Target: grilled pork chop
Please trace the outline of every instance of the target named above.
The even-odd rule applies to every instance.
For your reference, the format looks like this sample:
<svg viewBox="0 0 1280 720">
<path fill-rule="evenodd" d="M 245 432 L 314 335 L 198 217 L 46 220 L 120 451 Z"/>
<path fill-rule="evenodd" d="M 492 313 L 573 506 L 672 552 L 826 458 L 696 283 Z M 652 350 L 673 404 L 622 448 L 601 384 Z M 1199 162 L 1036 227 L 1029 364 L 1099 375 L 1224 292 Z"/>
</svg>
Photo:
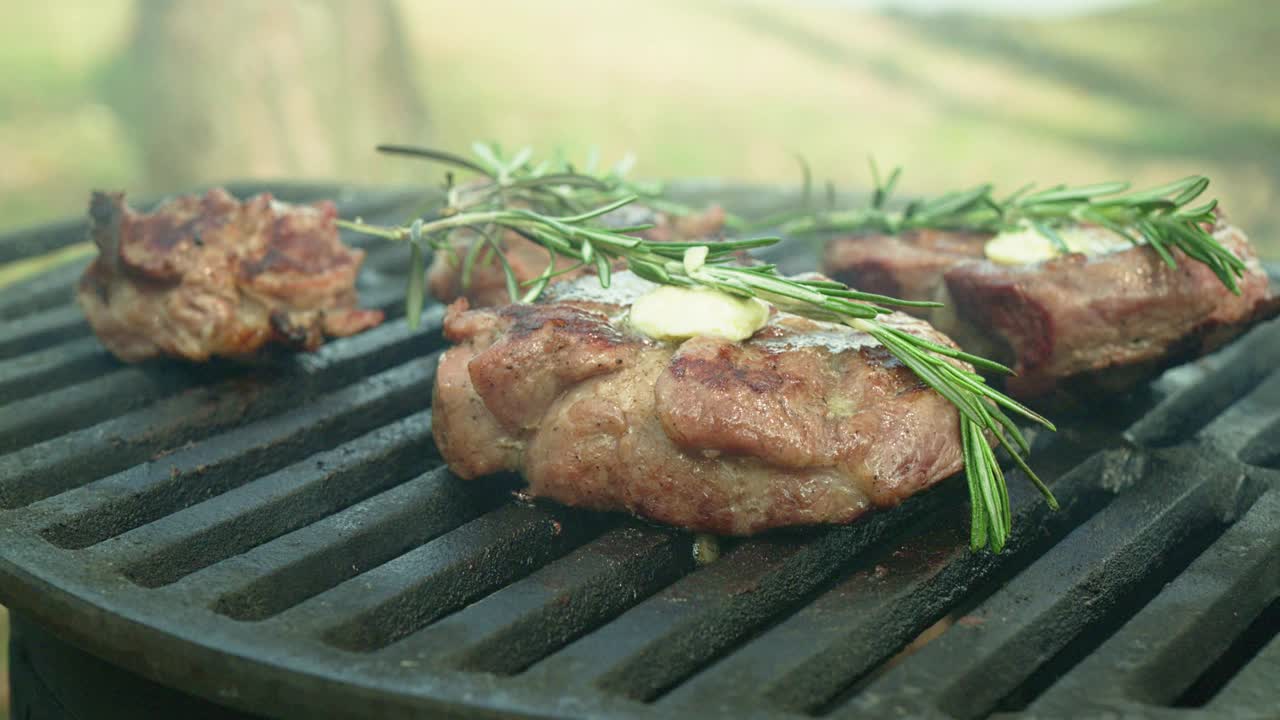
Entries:
<svg viewBox="0 0 1280 720">
<path fill-rule="evenodd" d="M 253 355 L 269 344 L 313 351 L 326 337 L 352 335 L 380 324 L 382 311 L 358 309 L 354 282 L 365 253 L 344 247 L 336 231 L 336 206 L 326 201 L 313 206 L 288 205 L 262 193 L 242 203 L 220 188 L 203 195 L 176 198 L 151 213 L 138 213 L 128 207 L 122 193 L 93 193 L 90 210 L 91 236 L 101 252 L 81 278 L 77 297 L 95 332 L 107 348 L 123 361 L 134 362 L 163 354 L 202 362 L 213 356 L 242 357 Z"/>
<path fill-rule="evenodd" d="M 439 252 L 434 255 L 427 277 L 428 288 L 434 297 L 446 303 L 465 296 L 473 307 L 499 306 L 510 302 L 505 272 L 489 252 L 480 255 L 488 260 L 473 265 L 469 287 L 463 288 L 461 263 L 477 237 L 460 231 L 454 235 L 454 253 Z M 701 240 L 714 241 L 724 227 L 725 213 L 720 206 L 712 206 L 703 212 L 685 216 L 677 216 L 632 204 L 602 216 L 601 221 L 607 226 L 618 228 L 650 224 L 654 227 L 634 234 L 651 241 Z M 522 283 L 538 278 L 546 269 L 549 257 L 546 249 L 514 232 L 506 232 L 502 236 L 504 255 L 518 281 Z M 555 276 L 554 282 L 562 282 L 594 271 L 585 269 L 577 269 Z M 576 261 L 558 256 L 553 271 L 564 271 Z"/>
<path fill-rule="evenodd" d="M 866 236 L 835 241 L 826 249 L 824 271 L 856 288 L 912 299 L 939 300 L 947 306 L 931 312 L 916 311 L 969 350 L 1011 364 L 1018 375 L 1005 379 L 1007 392 L 1024 399 L 1079 396 L 1128 390 L 1168 368 L 1214 350 L 1258 322 L 1280 312 L 1280 302 L 1269 289 L 1267 276 L 1242 231 L 1221 221 L 1213 230 L 1216 239 L 1247 262 L 1247 271 L 1239 281 L 1241 295 L 1233 295 L 1206 266 L 1173 249 L 1178 268 L 1170 269 L 1150 247 L 1140 246 L 1097 255 L 1075 253 L 1036 263 L 1004 265 L 985 260 L 984 245 L 990 234 L 930 232 L 889 238 Z"/>
<path fill-rule="evenodd" d="M 957 411 L 870 337 L 853 329 L 775 311 L 767 325 L 747 341 L 736 343 L 704 336 L 667 344 L 628 331 L 624 318 L 628 305 L 654 285 L 623 271 L 606 291 L 590 276 L 554 286 L 540 303 L 471 310 L 465 298 L 448 307 L 444 334 L 456 344 L 442 356 L 435 386 L 433 435 L 442 454 L 455 473 L 467 479 L 502 471 L 520 471 L 534 495 L 594 510 L 624 510 L 661 523 L 720 534 L 747 535 L 773 527 L 848 522 L 873 507 L 891 506 L 955 473 L 963 466 Z M 921 320 L 895 313 L 883 321 L 941 344 L 951 342 Z"/>
</svg>

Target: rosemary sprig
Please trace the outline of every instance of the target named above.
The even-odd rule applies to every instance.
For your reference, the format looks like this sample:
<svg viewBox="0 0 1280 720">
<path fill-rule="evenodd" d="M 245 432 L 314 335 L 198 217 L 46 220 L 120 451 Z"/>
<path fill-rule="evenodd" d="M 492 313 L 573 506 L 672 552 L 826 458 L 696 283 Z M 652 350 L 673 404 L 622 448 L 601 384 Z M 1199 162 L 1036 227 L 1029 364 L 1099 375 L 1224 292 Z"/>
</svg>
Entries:
<svg viewBox="0 0 1280 720">
<path fill-rule="evenodd" d="M 375 148 L 380 152 L 431 160 L 484 176 L 481 192 L 507 199 L 508 204 L 547 205 L 556 211 L 579 212 L 625 197 L 634 197 L 652 210 L 678 216 L 695 214 L 696 208 L 668 199 L 663 183 L 634 181 L 626 177 L 636 160 L 629 154 L 606 172 L 597 173 L 598 154 L 593 147 L 584 169 L 580 170 L 564 157 L 532 163 L 532 148 L 522 148 L 509 160 L 505 160 L 500 145 L 476 142 L 472 147 L 477 159 L 435 149 L 384 143 Z M 450 181 L 446 207 L 471 206 L 475 200 L 462 197 L 469 192 L 478 192 L 475 188 L 453 186 Z M 743 229 L 748 224 L 736 215 L 725 212 L 724 223 L 728 229 Z"/>
<path fill-rule="evenodd" d="M 1239 295 L 1238 280 L 1247 268 L 1241 259 L 1217 241 L 1206 227 L 1216 223 L 1216 199 L 1196 206 L 1190 205 L 1208 189 L 1209 178 L 1194 175 L 1147 190 L 1129 192 L 1129 183 L 1113 182 L 1073 187 L 1059 185 L 1033 193 L 1029 185 L 1004 198 L 998 200 L 990 183 L 928 199 L 912 201 L 901 210 L 886 210 L 886 202 L 900 176 L 900 168 L 893 171 L 884 183 L 872 162 L 874 189 L 869 207 L 811 214 L 781 225 L 783 234 L 796 235 L 835 231 L 872 231 L 895 234 L 914 229 L 969 230 L 996 233 L 1024 226 L 1033 228 L 1063 251 L 1067 248 L 1057 230 L 1073 225 L 1090 224 L 1108 229 L 1135 245 L 1148 244 L 1170 268 L 1177 266 L 1170 248 L 1177 248 L 1194 260 L 1208 266 L 1228 289 Z"/>
<path fill-rule="evenodd" d="M 421 280 L 427 251 L 456 251 L 451 233 L 462 230 L 477 234 L 463 267 L 475 265 L 474 250 L 483 243 L 491 247 L 503 267 L 512 302 L 532 302 L 548 284 L 557 258 L 596 268 L 601 285 L 609 287 L 613 264 L 622 260 L 634 274 L 659 284 L 712 288 L 741 297 L 757 297 L 773 303 L 782 310 L 820 320 L 843 323 L 872 336 L 924 382 L 957 407 L 972 508 L 971 546 L 975 551 L 985 547 L 1001 551 L 1011 531 L 1011 515 L 1004 475 L 995 455 L 994 442 L 1001 445 L 1056 509 L 1056 499 L 1024 461 L 1030 446 L 1010 414 L 1053 428 L 1052 422 L 989 386 L 981 375 L 959 365 L 956 360 L 993 372 L 1012 372 L 1001 364 L 900 331 L 877 320 L 891 306 L 938 306 L 931 302 L 912 302 L 855 290 L 839 282 L 784 277 L 771 265 L 742 266 L 734 263 L 735 252 L 776 244 L 777 238 L 738 239 L 710 244 L 648 241 L 598 224 L 599 218 L 637 200 L 608 178 L 579 173 L 570 166 L 532 165 L 525 151 L 506 162 L 495 146 L 478 146 L 475 160 L 433 150 L 396 147 L 385 150 L 437 160 L 484 176 L 486 180 L 465 190 L 451 186 L 448 205 L 434 218 L 417 220 L 407 227 L 372 226 L 359 220 L 338 222 L 349 230 L 411 244 L 411 259 L 408 314 L 412 324 L 420 314 L 422 301 Z M 548 271 L 522 285 L 504 259 L 494 236 L 504 231 L 515 232 L 548 250 Z"/>
</svg>

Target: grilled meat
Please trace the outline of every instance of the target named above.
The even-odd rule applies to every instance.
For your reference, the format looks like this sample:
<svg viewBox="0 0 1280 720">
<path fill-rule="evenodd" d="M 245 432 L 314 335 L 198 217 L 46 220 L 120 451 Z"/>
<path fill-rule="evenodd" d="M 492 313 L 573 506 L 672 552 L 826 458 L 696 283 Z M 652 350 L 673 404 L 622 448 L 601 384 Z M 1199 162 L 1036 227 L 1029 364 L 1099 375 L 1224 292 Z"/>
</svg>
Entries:
<svg viewBox="0 0 1280 720">
<path fill-rule="evenodd" d="M 444 459 L 464 479 L 509 470 L 520 471 L 534 495 L 597 510 L 623 510 L 659 522 L 713 533 L 745 535 L 780 526 L 848 522 L 873 507 L 890 506 L 960 470 L 962 463 L 957 411 L 867 335 L 844 326 L 818 322 L 776 311 L 763 329 L 741 344 L 700 336 L 679 344 L 658 342 L 629 332 L 623 320 L 628 304 L 655 286 L 624 271 L 603 291 L 594 276 L 556 285 L 540 303 L 471 310 L 465 298 L 451 305 L 445 318 L 445 335 L 456 344 L 441 359 L 435 388 L 433 432 Z M 884 321 L 939 343 L 951 342 L 923 321 L 895 313 Z"/>
<path fill-rule="evenodd" d="M 239 358 L 253 355 L 269 344 L 312 351 L 323 343 L 325 336 L 347 336 L 374 327 L 384 319 L 381 311 L 358 309 L 354 282 L 365 253 L 343 246 L 335 226 L 336 208 L 329 201 L 310 206 L 284 204 L 263 193 L 242 203 L 220 188 L 201 196 L 180 196 L 151 213 L 139 213 L 128 207 L 122 193 L 93 193 L 90 210 L 91 236 L 101 252 L 81 278 L 77 297 L 99 339 L 121 360 L 135 362 L 163 354 L 201 362 L 215 356 Z"/>
<path fill-rule="evenodd" d="M 462 260 L 478 237 L 472 234 L 460 232 L 454 235 L 454 253 L 436 253 L 428 272 L 428 288 L 433 296 L 446 303 L 465 296 L 473 307 L 497 306 L 509 302 L 505 271 L 491 253 L 483 251 L 479 257 L 485 259 L 473 266 L 469 286 L 464 289 L 462 281 Z M 663 241 L 705 239 L 713 242 L 723 229 L 725 214 L 720 206 L 713 206 L 701 213 L 685 216 L 675 216 L 636 205 L 627 205 L 600 218 L 605 225 L 618 228 L 648 224 L 655 226 L 635 234 L 648 240 Z M 538 277 L 546 270 L 549 257 L 546 249 L 514 232 L 505 232 L 501 238 L 504 254 L 517 280 L 522 283 Z M 555 281 L 562 282 L 595 271 L 590 269 L 580 268 L 556 276 Z M 564 271 L 576 262 L 568 258 L 557 257 L 554 271 Z"/>
<path fill-rule="evenodd" d="M 946 308 L 917 312 L 969 350 L 1010 364 L 1018 374 L 1005 380 L 1007 392 L 1025 399 L 1085 397 L 1128 390 L 1170 367 L 1212 351 L 1250 327 L 1280 311 L 1280 302 L 1268 288 L 1268 278 L 1241 230 L 1221 221 L 1213 231 L 1216 238 L 1249 264 L 1237 296 L 1227 290 L 1208 267 L 1173 249 L 1178 268 L 1169 268 L 1150 247 L 1134 247 L 1098 255 L 1071 254 L 1038 263 L 1003 265 L 986 260 L 982 251 L 989 234 L 928 232 L 892 238 L 866 236 L 835 241 L 826 249 L 825 270 L 834 277 L 861 289 L 912 299 L 940 300 Z"/>
<path fill-rule="evenodd" d="M 911 230 L 899 236 L 876 234 L 867 234 L 836 240 L 825 245 L 823 270 L 832 277 L 860 290 L 911 300 L 931 300 L 938 296 L 942 286 L 942 276 L 948 269 L 964 261 L 983 258 L 984 245 L 991 236 L 985 233 L 929 230 Z M 927 311 L 912 309 L 916 314 L 927 316 Z"/>
<path fill-rule="evenodd" d="M 938 320 L 964 336 L 973 336 L 976 328 L 998 354 L 1013 361 L 1017 375 L 1005 381 L 1010 392 L 1026 397 L 1044 396 L 1058 389 L 1121 390 L 1171 367 L 1212 351 L 1280 309 L 1280 302 L 1270 292 L 1267 276 L 1241 231 L 1226 225 L 1215 233 L 1218 240 L 1249 264 L 1239 283 L 1241 295 L 1232 294 L 1208 267 L 1173 249 L 1178 267 L 1170 269 L 1151 248 L 1139 247 L 1093 257 L 1073 253 L 1035 265 L 1003 266 L 988 262 L 967 263 L 948 270 L 944 277 L 954 321 Z M 937 319 L 949 314 L 935 313 Z"/>
</svg>

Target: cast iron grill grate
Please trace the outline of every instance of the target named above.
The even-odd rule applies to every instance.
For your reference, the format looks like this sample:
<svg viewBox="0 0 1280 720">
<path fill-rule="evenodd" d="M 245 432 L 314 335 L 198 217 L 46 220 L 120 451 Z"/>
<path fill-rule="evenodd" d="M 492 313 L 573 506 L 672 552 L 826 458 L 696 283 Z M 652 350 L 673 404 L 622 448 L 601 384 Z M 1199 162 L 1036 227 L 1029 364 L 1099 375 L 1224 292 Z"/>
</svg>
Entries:
<svg viewBox="0 0 1280 720">
<path fill-rule="evenodd" d="M 1169 373 L 1142 395 L 1064 422 L 1060 434 L 1036 436 L 1037 458 L 1064 507 L 1052 514 L 1019 478 L 1010 478 L 1017 533 L 999 558 L 968 552 L 964 488 L 955 481 L 850 526 L 728 543 L 718 562 L 696 568 L 688 535 L 623 518 L 513 501 L 514 479 L 464 484 L 443 468 L 430 442 L 430 392 L 443 312 L 434 306 L 416 332 L 399 318 L 401 248 L 373 247 L 361 283 L 365 302 L 389 310 L 385 326 L 251 373 L 231 366 L 119 365 L 96 344 L 68 293 L 81 264 L 0 293 L 0 602 L 105 659 L 175 688 L 260 714 L 401 716 L 424 710 L 460 714 L 559 717 L 993 716 L 1273 717 L 1280 697 L 1280 648 L 1275 619 L 1280 580 L 1280 324 L 1262 326 L 1218 355 Z M 0 260 L 42 251 L 79 239 L 78 223 L 0 239 Z M 345 212 L 397 219 L 405 194 L 343 193 Z M 779 199 L 764 191 L 734 190 L 742 204 L 759 206 Z M 278 192 L 300 200 L 340 191 L 301 185 Z M 935 638 L 909 654 L 900 652 L 924 632 Z"/>
</svg>

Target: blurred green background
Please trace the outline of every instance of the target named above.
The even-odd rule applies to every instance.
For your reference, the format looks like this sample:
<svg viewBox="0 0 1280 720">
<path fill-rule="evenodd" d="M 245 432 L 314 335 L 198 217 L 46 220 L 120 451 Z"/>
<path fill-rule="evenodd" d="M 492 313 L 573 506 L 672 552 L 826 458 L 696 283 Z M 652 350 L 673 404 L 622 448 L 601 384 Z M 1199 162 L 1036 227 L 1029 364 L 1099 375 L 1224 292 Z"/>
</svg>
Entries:
<svg viewBox="0 0 1280 720">
<path fill-rule="evenodd" d="M 1207 173 L 1228 212 L 1274 256 L 1280 255 L 1280 222 L 1270 208 L 1280 186 L 1280 4 L 1250 0 L 947 2 L 640 0 L 441 1 L 249 0 L 67 0 L 37 4 L 0 0 L 8 5 L 0 33 L 0 230 L 82 212 L 89 188 L 110 187 L 141 194 L 242 177 L 308 177 L 367 183 L 437 180 L 423 165 L 375 155 L 371 147 L 384 140 L 464 148 L 477 137 L 585 154 L 592 144 L 609 160 L 636 152 L 638 174 L 648 177 L 707 176 L 787 184 L 799 182 L 793 152 L 807 155 L 818 177 L 848 188 L 866 186 L 866 156 L 905 166 L 904 191 L 931 192 L 989 180 L 1011 189 L 1026 182 L 1088 182 L 1119 178 L 1150 184 L 1190 173 Z"/>
<path fill-rule="evenodd" d="M 240 178 L 308 178 L 366 183 L 436 182 L 438 171 L 373 153 L 376 142 L 413 142 L 463 150 L 475 138 L 585 155 L 595 145 L 608 161 L 635 152 L 637 176 L 712 177 L 780 184 L 798 184 L 794 153 L 806 155 L 817 177 L 851 190 L 867 185 L 867 156 L 905 167 L 903 191 L 929 193 L 989 180 L 1003 186 L 1125 179 L 1149 185 L 1193 173 L 1209 174 L 1213 192 L 1269 258 L 1280 258 L 1280 217 L 1272 208 L 1280 190 L 1280 3 L 1245 0 L 1076 1 L 816 0 L 468 0 L 64 0 L 42 3 L 0 0 L 0 231 L 83 212 L 91 188 L 122 188 L 136 195 Z M 15 268 L 0 268 L 0 283 L 15 276 Z"/>
</svg>

